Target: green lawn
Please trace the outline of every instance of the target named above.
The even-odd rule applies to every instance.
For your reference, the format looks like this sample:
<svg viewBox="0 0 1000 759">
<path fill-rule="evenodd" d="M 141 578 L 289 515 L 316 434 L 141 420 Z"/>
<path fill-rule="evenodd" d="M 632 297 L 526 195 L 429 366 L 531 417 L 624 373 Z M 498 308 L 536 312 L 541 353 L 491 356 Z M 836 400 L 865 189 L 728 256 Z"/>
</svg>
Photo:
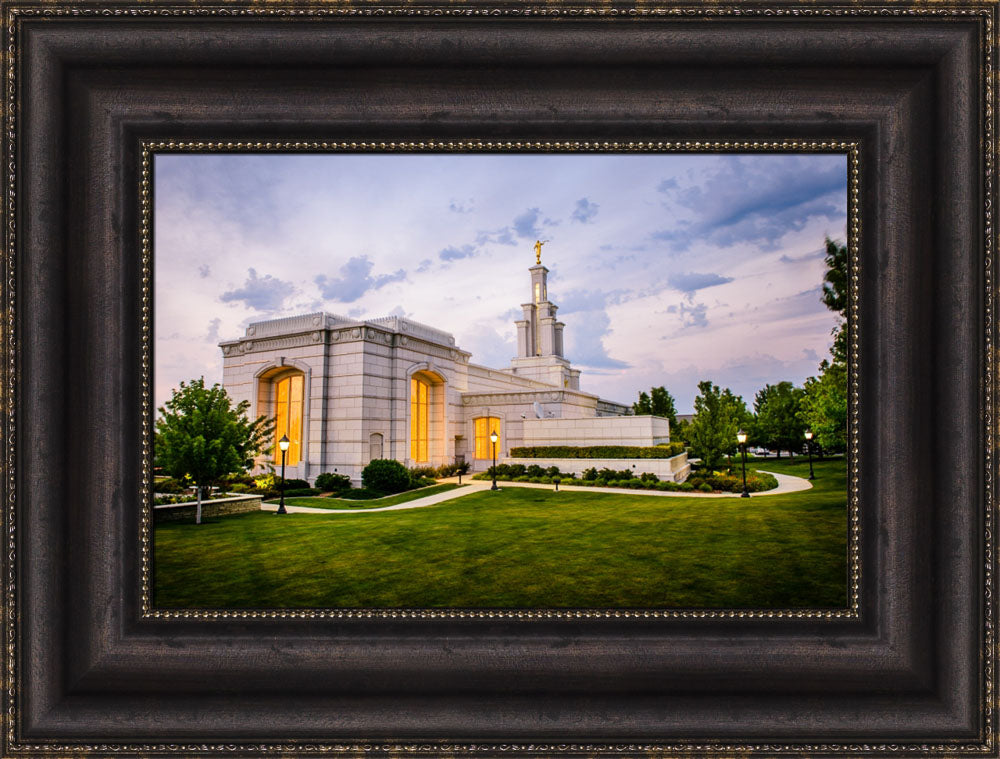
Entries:
<svg viewBox="0 0 1000 759">
<path fill-rule="evenodd" d="M 430 486 L 411 491 L 376 499 L 364 500 L 347 499 L 328 497 L 294 497 L 285 499 L 286 506 L 303 506 L 315 508 L 336 509 L 363 509 L 380 508 L 410 501 L 461 487 L 454 483 L 449 483 Z M 269 499 L 267 503 L 278 503 L 276 499 Z"/>
<path fill-rule="evenodd" d="M 846 605 L 847 514 L 845 462 L 841 459 L 817 463 L 815 488 L 787 495 L 732 498 L 661 497 L 532 489 L 506 485 L 498 492 L 483 491 L 427 508 L 353 515 L 255 513 L 206 520 L 203 525 L 166 523 L 154 528 L 154 602 L 160 608 L 335 607 L 662 607 L 841 607 Z M 808 462 L 784 461 L 754 462 L 764 470 L 808 476 Z"/>
</svg>

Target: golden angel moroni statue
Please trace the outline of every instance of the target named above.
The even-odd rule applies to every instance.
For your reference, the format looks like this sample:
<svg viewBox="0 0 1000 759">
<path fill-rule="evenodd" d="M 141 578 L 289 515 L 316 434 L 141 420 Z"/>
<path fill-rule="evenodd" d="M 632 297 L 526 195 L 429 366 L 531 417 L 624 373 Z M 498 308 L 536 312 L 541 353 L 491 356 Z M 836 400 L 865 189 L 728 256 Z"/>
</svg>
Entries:
<svg viewBox="0 0 1000 759">
<path fill-rule="evenodd" d="M 536 240 L 536 242 L 534 246 L 534 250 L 536 255 L 536 265 L 540 265 L 541 251 L 542 246 L 549 241 L 540 241 Z"/>
</svg>

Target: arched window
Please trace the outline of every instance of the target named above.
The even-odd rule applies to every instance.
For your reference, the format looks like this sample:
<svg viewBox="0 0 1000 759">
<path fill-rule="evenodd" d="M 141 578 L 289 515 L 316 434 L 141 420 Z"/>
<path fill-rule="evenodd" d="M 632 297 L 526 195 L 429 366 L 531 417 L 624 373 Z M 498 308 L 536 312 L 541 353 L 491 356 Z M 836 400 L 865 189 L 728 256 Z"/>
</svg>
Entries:
<svg viewBox="0 0 1000 759">
<path fill-rule="evenodd" d="M 411 380 L 411 447 L 410 458 L 417 462 L 425 462 L 429 460 L 428 453 L 429 430 L 428 425 L 430 384 L 413 376 Z"/>
<path fill-rule="evenodd" d="M 495 417 L 480 417 L 475 420 L 475 459 L 491 459 L 493 455 L 493 445 L 489 435 L 494 431 L 498 434 L 497 447 L 497 451 L 501 451 L 500 428 L 500 419 Z"/>
<path fill-rule="evenodd" d="M 298 464 L 301 458 L 301 446 L 303 422 L 304 378 L 303 374 L 294 374 L 280 379 L 273 383 L 274 391 L 274 405 L 276 422 L 274 444 L 274 462 L 281 464 L 281 452 L 277 444 L 282 436 L 287 436 L 291 444 L 285 456 L 285 465 L 292 466 Z"/>
</svg>

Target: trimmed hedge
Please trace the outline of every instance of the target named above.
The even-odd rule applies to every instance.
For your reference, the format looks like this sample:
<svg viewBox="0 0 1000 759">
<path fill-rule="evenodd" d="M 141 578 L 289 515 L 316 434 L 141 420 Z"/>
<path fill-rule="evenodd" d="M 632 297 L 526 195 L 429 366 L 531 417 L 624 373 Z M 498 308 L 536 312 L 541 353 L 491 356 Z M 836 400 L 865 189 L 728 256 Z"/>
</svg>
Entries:
<svg viewBox="0 0 1000 759">
<path fill-rule="evenodd" d="M 339 492 L 351 488 L 351 480 L 349 476 L 341 474 L 326 472 L 317 476 L 315 480 L 314 486 L 324 492 Z"/>
<path fill-rule="evenodd" d="M 655 446 L 528 446 L 511 448 L 509 455 L 514 458 L 562 458 L 595 459 L 603 458 L 614 459 L 660 459 L 671 458 L 685 451 L 684 443 L 677 442 Z"/>
</svg>

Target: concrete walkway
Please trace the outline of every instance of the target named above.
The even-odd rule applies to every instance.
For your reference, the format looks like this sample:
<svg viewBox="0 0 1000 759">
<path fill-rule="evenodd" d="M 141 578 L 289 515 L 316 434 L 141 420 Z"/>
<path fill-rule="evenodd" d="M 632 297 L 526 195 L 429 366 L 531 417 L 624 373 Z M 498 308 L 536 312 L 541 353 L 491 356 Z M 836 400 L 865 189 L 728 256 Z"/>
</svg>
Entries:
<svg viewBox="0 0 1000 759">
<path fill-rule="evenodd" d="M 334 514 L 355 514 L 412 509 L 430 506 L 490 489 L 491 481 L 464 479 L 462 487 L 391 506 L 370 508 L 336 509 L 318 508 L 286 505 L 286 510 L 291 513 Z M 658 497 L 737 498 L 741 497 L 741 493 L 711 493 L 644 490 L 636 489 L 561 485 L 560 492 L 593 492 Z M 772 490 L 751 494 L 752 498 L 778 495 L 811 489 L 812 485 L 809 480 L 791 475 L 768 472 L 778 480 L 778 487 Z M 532 483 L 514 483 L 498 481 L 498 487 L 534 488 L 552 491 L 555 485 Z M 278 505 L 263 502 L 261 509 L 265 511 L 277 511 Z M 458 478 L 441 479 L 439 483 L 458 483 Z"/>
</svg>

